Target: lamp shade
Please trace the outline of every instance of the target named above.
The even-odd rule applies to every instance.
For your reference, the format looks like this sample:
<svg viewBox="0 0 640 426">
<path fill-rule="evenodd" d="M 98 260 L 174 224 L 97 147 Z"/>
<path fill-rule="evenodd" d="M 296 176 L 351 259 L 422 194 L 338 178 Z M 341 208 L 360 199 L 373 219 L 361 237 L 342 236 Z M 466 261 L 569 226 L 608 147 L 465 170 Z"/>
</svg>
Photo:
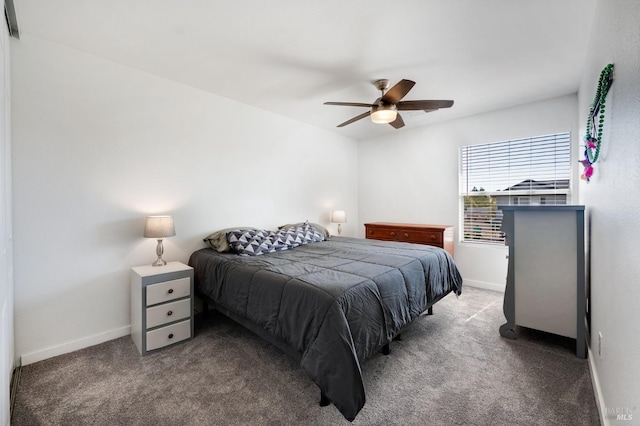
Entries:
<svg viewBox="0 0 640 426">
<path fill-rule="evenodd" d="M 175 236 L 175 231 L 173 217 L 171 216 L 147 216 L 146 219 L 144 233 L 144 237 L 151 238 L 161 238 Z"/>
<path fill-rule="evenodd" d="M 347 222 L 346 213 L 344 210 L 334 210 L 332 213 L 331 218 L 331 222 L 334 223 L 345 223 Z"/>
</svg>

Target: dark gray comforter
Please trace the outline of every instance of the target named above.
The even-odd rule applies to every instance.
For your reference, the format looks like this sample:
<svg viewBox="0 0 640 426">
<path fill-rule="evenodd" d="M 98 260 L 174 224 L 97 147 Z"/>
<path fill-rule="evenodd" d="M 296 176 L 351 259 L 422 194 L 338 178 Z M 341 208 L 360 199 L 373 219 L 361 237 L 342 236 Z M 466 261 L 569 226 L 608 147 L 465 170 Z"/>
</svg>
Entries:
<svg viewBox="0 0 640 426">
<path fill-rule="evenodd" d="M 193 253 L 188 263 L 195 269 L 195 285 L 199 292 L 227 310 L 258 325 L 268 333 L 285 342 L 301 355 L 301 367 L 348 420 L 353 420 L 366 401 L 360 366 L 363 360 L 389 342 L 409 323 L 450 291 L 460 294 L 462 285 L 460 273 L 448 253 L 438 248 L 422 245 L 338 237 L 330 240 L 303 245 L 294 249 L 253 257 L 244 257 L 205 248 Z"/>
</svg>

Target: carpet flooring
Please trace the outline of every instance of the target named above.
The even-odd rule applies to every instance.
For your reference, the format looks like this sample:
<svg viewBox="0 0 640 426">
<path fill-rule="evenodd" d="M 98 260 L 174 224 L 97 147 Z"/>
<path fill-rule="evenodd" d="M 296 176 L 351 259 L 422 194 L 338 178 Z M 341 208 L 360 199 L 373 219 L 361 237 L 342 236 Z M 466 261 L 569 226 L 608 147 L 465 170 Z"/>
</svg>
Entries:
<svg viewBox="0 0 640 426">
<path fill-rule="evenodd" d="M 143 357 L 139 355 L 129 336 L 23 367 L 16 397 L 11 425 L 349 425 L 334 406 L 319 407 L 320 392 L 292 358 L 221 315 L 215 313 L 198 322 L 195 338 Z M 598 425 L 599 421 L 587 361 L 576 358 L 573 340 L 521 328 L 515 341 L 501 338 L 497 329 L 505 321 L 502 312 L 502 294 L 466 286 L 460 298 L 450 295 L 434 306 L 434 316 L 421 316 L 405 330 L 400 341 L 393 341 L 390 355 L 377 354 L 361 364 L 368 401 L 352 425 Z"/>
</svg>

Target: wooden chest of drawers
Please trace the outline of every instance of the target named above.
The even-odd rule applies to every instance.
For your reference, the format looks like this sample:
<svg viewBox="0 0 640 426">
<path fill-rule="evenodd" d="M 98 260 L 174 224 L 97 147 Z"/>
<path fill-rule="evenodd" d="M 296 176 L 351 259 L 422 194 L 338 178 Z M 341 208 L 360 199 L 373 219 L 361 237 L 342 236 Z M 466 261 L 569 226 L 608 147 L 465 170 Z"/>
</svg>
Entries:
<svg viewBox="0 0 640 426">
<path fill-rule="evenodd" d="M 367 239 L 372 239 L 413 243 L 430 245 L 442 248 L 448 252 L 453 258 L 454 252 L 454 227 L 447 225 L 432 225 L 414 224 L 394 223 L 378 222 L 365 224 L 366 236 Z"/>
</svg>

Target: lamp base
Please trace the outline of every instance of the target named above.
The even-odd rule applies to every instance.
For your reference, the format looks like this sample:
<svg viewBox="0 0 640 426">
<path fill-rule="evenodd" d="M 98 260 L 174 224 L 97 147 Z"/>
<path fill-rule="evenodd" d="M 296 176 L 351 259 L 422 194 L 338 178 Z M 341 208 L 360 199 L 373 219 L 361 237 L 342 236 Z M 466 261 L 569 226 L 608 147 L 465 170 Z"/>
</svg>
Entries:
<svg viewBox="0 0 640 426">
<path fill-rule="evenodd" d="M 156 267 L 157 266 L 164 266 L 168 263 L 161 258 L 158 258 L 153 264 L 152 262 L 152 266 Z"/>
<path fill-rule="evenodd" d="M 156 261 L 151 265 L 154 266 L 164 266 L 168 263 L 162 259 L 163 251 L 164 251 L 163 246 L 163 242 L 162 238 L 158 238 L 157 241 L 156 253 L 158 257 Z"/>
</svg>

